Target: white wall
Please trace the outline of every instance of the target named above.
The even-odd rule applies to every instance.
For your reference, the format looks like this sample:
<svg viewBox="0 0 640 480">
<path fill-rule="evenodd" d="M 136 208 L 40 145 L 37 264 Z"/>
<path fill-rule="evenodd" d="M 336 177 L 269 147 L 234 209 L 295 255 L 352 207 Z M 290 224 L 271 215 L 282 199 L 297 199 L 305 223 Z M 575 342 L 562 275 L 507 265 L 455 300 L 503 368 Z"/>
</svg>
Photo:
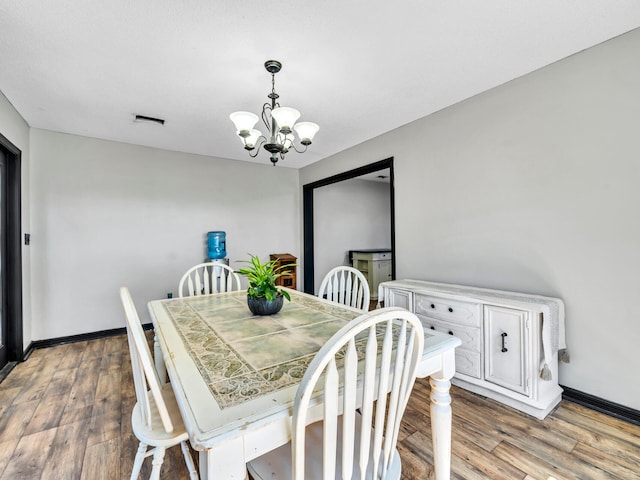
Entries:
<svg viewBox="0 0 640 480">
<path fill-rule="evenodd" d="M 301 185 L 392 156 L 395 164 L 396 252 L 397 278 L 418 278 L 561 297 L 566 303 L 568 342 L 572 363 L 560 365 L 560 384 L 636 409 L 640 409 L 640 387 L 635 370 L 640 363 L 640 324 L 636 299 L 640 290 L 640 226 L 638 210 L 640 203 L 640 136 L 637 129 L 640 116 L 640 30 L 636 30 L 312 165 L 301 170 Z"/>
<path fill-rule="evenodd" d="M 0 91 L 0 133 L 21 151 L 21 207 L 22 233 L 29 233 L 30 229 L 30 172 L 29 126 Z M 31 311 L 31 247 L 22 245 L 22 258 L 23 320 L 23 348 L 27 348 L 31 341 L 32 320 Z"/>
<path fill-rule="evenodd" d="M 314 189 L 314 282 L 316 294 L 322 280 L 328 271 L 339 265 L 349 265 L 348 251 L 356 249 L 391 248 L 390 221 L 390 188 L 388 183 L 351 179 Z"/>
<path fill-rule="evenodd" d="M 227 254 L 234 269 L 253 252 L 266 260 L 269 253 L 290 252 L 298 257 L 299 207 L 298 174 L 296 170 L 187 154 L 31 129 L 32 183 L 33 339 L 38 340 L 123 327 L 124 319 L 117 290 L 122 284 L 129 287 L 143 322 L 149 321 L 145 304 L 152 299 L 165 298 L 168 291 L 176 292 L 179 280 L 185 270 L 206 258 L 206 231 L 222 230 L 227 232 Z"/>
</svg>

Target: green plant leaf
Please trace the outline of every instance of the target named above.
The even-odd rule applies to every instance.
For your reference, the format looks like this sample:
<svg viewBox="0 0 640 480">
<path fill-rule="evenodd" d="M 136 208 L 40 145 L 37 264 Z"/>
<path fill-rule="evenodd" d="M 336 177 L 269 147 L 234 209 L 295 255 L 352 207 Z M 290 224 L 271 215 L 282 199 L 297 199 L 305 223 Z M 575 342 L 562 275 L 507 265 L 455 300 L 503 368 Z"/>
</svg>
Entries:
<svg viewBox="0 0 640 480">
<path fill-rule="evenodd" d="M 248 287 L 247 291 L 250 296 L 254 298 L 266 298 L 272 302 L 278 295 L 282 295 L 290 302 L 290 296 L 288 292 L 275 285 L 275 280 L 286 273 L 281 271 L 296 264 L 288 264 L 277 266 L 277 260 L 271 260 L 263 263 L 257 256 L 250 254 L 250 260 L 240 262 L 249 264 L 248 268 L 241 268 L 237 271 L 248 278 Z"/>
</svg>

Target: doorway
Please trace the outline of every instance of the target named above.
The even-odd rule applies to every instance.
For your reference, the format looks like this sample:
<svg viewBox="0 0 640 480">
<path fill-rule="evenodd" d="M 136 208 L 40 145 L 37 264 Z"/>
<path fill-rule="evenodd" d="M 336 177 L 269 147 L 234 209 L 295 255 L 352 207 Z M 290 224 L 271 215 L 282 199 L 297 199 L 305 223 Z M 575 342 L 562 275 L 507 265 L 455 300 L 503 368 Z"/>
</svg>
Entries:
<svg viewBox="0 0 640 480">
<path fill-rule="evenodd" d="M 9 363 L 23 360 L 22 309 L 22 274 L 21 229 L 21 151 L 0 133 L 0 371 Z"/>
<path fill-rule="evenodd" d="M 392 256 L 392 278 L 395 278 L 395 231 L 394 208 L 394 188 L 393 157 L 332 176 L 303 186 L 303 255 L 304 265 L 303 288 L 306 293 L 315 294 L 315 258 L 314 231 L 314 192 L 318 188 L 353 179 L 388 169 L 389 182 L 390 226 L 390 236 Z"/>
</svg>

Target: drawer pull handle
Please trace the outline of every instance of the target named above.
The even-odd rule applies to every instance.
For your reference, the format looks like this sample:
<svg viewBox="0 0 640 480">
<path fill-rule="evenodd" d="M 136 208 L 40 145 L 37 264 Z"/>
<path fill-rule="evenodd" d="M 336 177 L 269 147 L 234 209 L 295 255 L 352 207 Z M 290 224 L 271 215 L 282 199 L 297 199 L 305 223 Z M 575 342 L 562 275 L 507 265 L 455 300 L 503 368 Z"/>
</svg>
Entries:
<svg viewBox="0 0 640 480">
<path fill-rule="evenodd" d="M 501 335 L 502 346 L 501 351 L 503 353 L 507 352 L 508 350 L 505 345 L 505 337 L 507 337 L 507 333 L 505 332 L 504 331 Z"/>
<path fill-rule="evenodd" d="M 435 307 L 435 306 L 432 302 L 432 304 L 430 304 L 430 306 L 433 310 Z"/>
<path fill-rule="evenodd" d="M 453 331 L 449 331 L 448 334 L 450 335 L 454 335 Z"/>
<path fill-rule="evenodd" d="M 450 313 L 453 313 L 453 308 L 451 307 L 449 307 L 448 310 Z"/>
<path fill-rule="evenodd" d="M 435 327 L 434 326 L 430 326 L 431 331 L 432 330 L 435 330 Z"/>
</svg>

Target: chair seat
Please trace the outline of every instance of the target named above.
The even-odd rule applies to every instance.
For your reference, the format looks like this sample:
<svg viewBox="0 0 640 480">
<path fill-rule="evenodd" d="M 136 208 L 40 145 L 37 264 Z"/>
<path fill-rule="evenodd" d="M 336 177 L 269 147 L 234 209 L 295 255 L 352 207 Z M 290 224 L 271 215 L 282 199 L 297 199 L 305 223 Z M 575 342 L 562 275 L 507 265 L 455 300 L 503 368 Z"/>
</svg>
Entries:
<svg viewBox="0 0 640 480">
<path fill-rule="evenodd" d="M 287 480 L 292 479 L 291 444 L 290 442 L 253 460 L 247 464 L 248 471 L 255 480 Z M 323 451 L 323 422 L 316 422 L 306 427 L 305 462 L 305 480 L 323 479 L 322 469 L 323 461 L 322 457 Z M 401 478 L 401 461 L 398 451 L 394 449 L 391 462 L 392 467 L 387 473 L 385 480 L 396 480 Z M 356 421 L 355 450 L 359 449 L 360 422 Z M 342 443 L 341 424 L 338 423 L 338 452 L 342 452 Z M 342 479 L 341 462 L 337 462 L 335 478 Z M 360 469 L 356 466 L 351 478 L 360 478 Z M 367 470 L 365 478 L 372 479 L 372 465 Z"/>
<path fill-rule="evenodd" d="M 139 402 L 134 407 L 132 413 L 132 428 L 137 438 L 142 442 L 151 446 L 170 447 L 188 439 L 188 434 L 185 427 L 173 392 L 170 384 L 165 384 L 161 386 L 161 393 L 163 398 L 173 425 L 173 432 L 166 432 L 163 426 L 158 409 L 151 393 L 147 393 L 151 409 L 151 424 L 154 428 L 149 428 L 143 420 Z"/>
</svg>

